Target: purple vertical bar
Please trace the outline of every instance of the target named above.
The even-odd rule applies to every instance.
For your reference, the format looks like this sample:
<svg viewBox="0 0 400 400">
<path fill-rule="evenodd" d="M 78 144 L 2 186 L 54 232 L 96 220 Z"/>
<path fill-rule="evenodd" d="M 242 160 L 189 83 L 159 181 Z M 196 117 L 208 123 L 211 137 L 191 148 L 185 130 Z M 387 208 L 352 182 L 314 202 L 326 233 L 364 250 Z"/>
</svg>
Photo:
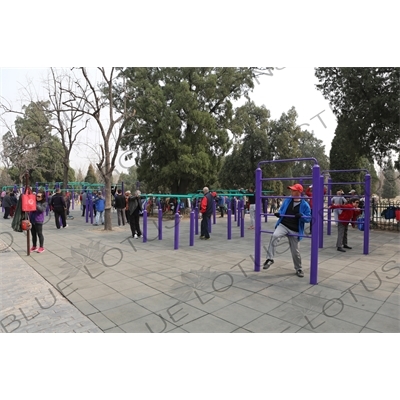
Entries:
<svg viewBox="0 0 400 400">
<path fill-rule="evenodd" d="M 312 169 L 313 185 L 313 212 L 312 216 L 314 221 L 313 222 L 311 238 L 311 251 L 310 274 L 310 284 L 318 284 L 318 247 L 319 233 L 320 225 L 318 221 L 318 217 L 321 209 L 320 202 L 320 196 L 318 195 L 320 192 L 320 168 L 318 164 L 315 164 Z"/>
<path fill-rule="evenodd" d="M 268 199 L 265 199 L 264 203 L 265 205 L 265 222 L 269 221 L 268 220 L 268 215 L 267 217 L 268 209 Z M 260 204 L 262 204 L 262 198 L 261 200 L 260 198 L 261 202 Z"/>
<path fill-rule="evenodd" d="M 89 192 L 86 191 L 86 205 L 85 212 L 86 216 L 85 214 L 86 223 L 90 222 L 89 221 L 89 196 Z"/>
<path fill-rule="evenodd" d="M 323 192 L 324 188 L 324 178 L 325 177 L 321 176 L 320 177 L 319 183 L 320 183 L 318 195 L 320 199 L 320 210 L 321 210 L 318 214 L 319 226 L 320 224 L 319 233 L 319 248 L 323 248 L 323 226 L 324 220 L 323 222 L 324 216 L 324 196 Z"/>
<path fill-rule="evenodd" d="M 147 211 L 145 208 L 143 211 L 143 243 L 146 243 L 147 241 Z"/>
<path fill-rule="evenodd" d="M 48 187 L 48 183 L 46 183 L 45 186 L 45 190 L 46 206 L 46 216 L 50 215 L 49 214 L 49 210 L 50 208 L 48 202 L 49 192 Z"/>
<path fill-rule="evenodd" d="M 237 221 L 237 215 L 236 211 L 237 207 L 237 199 L 234 197 L 232 200 L 233 204 L 232 202 L 233 207 L 234 221 Z"/>
<path fill-rule="evenodd" d="M 35 183 L 36 193 L 38 192 L 39 185 L 38 187 L 38 182 Z"/>
<path fill-rule="evenodd" d="M 232 234 L 232 226 L 231 228 L 232 223 L 231 219 L 232 213 L 232 211 L 230 207 L 227 210 L 227 239 L 230 240 L 231 240 Z"/>
<path fill-rule="evenodd" d="M 257 168 L 255 175 L 255 186 L 256 184 L 255 193 L 255 239 L 254 262 L 254 271 L 259 273 L 261 262 L 261 219 L 262 201 L 261 197 L 262 193 L 262 182 L 261 180 L 262 176 L 262 172 L 260 168 Z"/>
<path fill-rule="evenodd" d="M 199 211 L 198 206 L 196 201 L 196 206 L 194 210 L 195 214 L 195 235 L 198 235 L 199 231 L 199 225 L 198 227 L 199 223 L 198 224 L 199 220 Z"/>
<path fill-rule="evenodd" d="M 241 223 L 240 227 L 241 231 L 241 237 L 244 237 L 244 229 L 245 225 L 244 216 L 244 206 L 242 202 L 241 207 L 240 213 L 242 217 L 241 218 Z"/>
<path fill-rule="evenodd" d="M 208 220 L 208 230 L 210 234 L 212 231 L 212 229 L 211 218 L 206 219 Z"/>
<path fill-rule="evenodd" d="M 159 205 L 158 212 L 158 240 L 162 240 L 162 210 L 160 206 Z"/>
<path fill-rule="evenodd" d="M 75 195 L 74 188 L 72 188 L 71 202 L 72 210 L 74 210 L 75 199 Z"/>
<path fill-rule="evenodd" d="M 327 225 L 327 235 L 330 236 L 331 234 L 331 214 L 332 216 L 331 210 L 329 210 L 330 205 L 331 207 L 332 201 L 332 196 L 331 198 L 332 192 L 332 180 L 330 177 L 328 180 L 328 188 L 327 192 L 328 196 L 328 201 L 327 220 L 328 218 Z"/>
<path fill-rule="evenodd" d="M 195 215 L 194 211 L 191 211 L 190 214 L 190 235 L 189 244 L 190 246 L 194 246 L 194 225 Z"/>
<path fill-rule="evenodd" d="M 213 203 L 213 224 L 216 224 L 216 203 L 214 198 Z"/>
<path fill-rule="evenodd" d="M 236 220 L 237 222 L 237 226 L 240 227 L 241 221 L 241 200 L 238 200 L 236 206 L 236 212 L 237 216 Z"/>
<path fill-rule="evenodd" d="M 174 250 L 177 250 L 179 247 L 179 227 L 180 217 L 178 213 L 176 213 L 175 216 L 174 236 Z"/>
<path fill-rule="evenodd" d="M 363 250 L 363 254 L 369 254 L 369 245 L 370 223 L 370 211 L 371 213 L 370 207 L 371 185 L 371 178 L 370 174 L 366 174 L 365 177 L 365 188 L 364 193 L 365 197 L 364 212 L 364 237 Z"/>
</svg>

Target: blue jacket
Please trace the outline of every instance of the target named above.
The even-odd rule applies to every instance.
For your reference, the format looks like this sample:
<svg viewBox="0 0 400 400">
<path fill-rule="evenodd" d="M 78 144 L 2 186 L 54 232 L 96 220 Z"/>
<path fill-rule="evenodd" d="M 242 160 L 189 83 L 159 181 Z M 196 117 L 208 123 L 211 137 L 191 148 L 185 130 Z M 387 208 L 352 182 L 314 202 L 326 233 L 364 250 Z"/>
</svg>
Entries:
<svg viewBox="0 0 400 400">
<path fill-rule="evenodd" d="M 299 241 L 302 240 L 302 236 L 304 235 L 304 226 L 305 222 L 309 223 L 311 220 L 311 210 L 309 205 L 307 201 L 303 199 L 301 199 L 299 212 L 303 215 L 299 220 L 299 236 Z M 279 213 L 285 215 L 288 207 L 292 200 L 292 198 L 286 198 L 283 202 L 279 210 Z M 284 217 L 280 217 L 277 222 L 275 226 L 275 228 L 280 224 L 283 218 Z"/>
<path fill-rule="evenodd" d="M 96 207 L 96 211 L 100 212 L 104 211 L 105 207 L 105 199 L 102 197 L 97 197 L 94 201 L 94 203 Z"/>
</svg>

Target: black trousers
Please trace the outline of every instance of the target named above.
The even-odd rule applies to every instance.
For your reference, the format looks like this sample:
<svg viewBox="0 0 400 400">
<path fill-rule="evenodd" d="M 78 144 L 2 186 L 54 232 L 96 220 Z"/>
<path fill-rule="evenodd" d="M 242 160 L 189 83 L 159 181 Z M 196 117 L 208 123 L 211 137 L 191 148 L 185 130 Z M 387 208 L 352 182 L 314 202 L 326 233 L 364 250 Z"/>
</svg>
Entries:
<svg viewBox="0 0 400 400">
<path fill-rule="evenodd" d="M 32 236 L 32 242 L 34 247 L 38 246 L 37 245 L 37 238 L 39 238 L 39 247 L 43 247 L 44 243 L 43 229 L 43 225 L 41 224 L 32 224 L 31 230 Z"/>
<path fill-rule="evenodd" d="M 202 216 L 201 227 L 201 236 L 207 238 L 209 238 L 210 237 L 208 229 L 208 221 L 210 220 L 210 216 L 206 216 L 204 215 Z"/>
<path fill-rule="evenodd" d="M 61 216 L 62 226 L 65 227 L 66 227 L 66 214 L 64 209 L 54 209 L 55 222 L 56 224 L 57 229 L 60 229 L 60 224 L 59 220 Z"/>
<path fill-rule="evenodd" d="M 133 237 L 136 233 L 139 237 L 140 236 L 142 235 L 140 227 L 139 220 L 140 216 L 139 213 L 132 213 L 134 214 L 130 214 L 129 221 L 132 234 Z"/>
<path fill-rule="evenodd" d="M 12 208 L 8 207 L 4 207 L 5 211 L 4 212 L 4 217 L 2 218 L 6 219 L 8 218 L 10 214 L 10 209 Z"/>
</svg>

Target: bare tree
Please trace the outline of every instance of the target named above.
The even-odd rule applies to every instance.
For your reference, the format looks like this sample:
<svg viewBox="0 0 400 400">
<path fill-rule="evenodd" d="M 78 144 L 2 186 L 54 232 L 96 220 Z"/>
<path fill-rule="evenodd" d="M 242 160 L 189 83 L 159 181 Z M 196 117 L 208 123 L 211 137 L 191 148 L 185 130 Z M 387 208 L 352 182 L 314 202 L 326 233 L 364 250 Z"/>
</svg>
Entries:
<svg viewBox="0 0 400 400">
<path fill-rule="evenodd" d="M 83 86 L 77 81 L 77 90 L 72 91 L 67 88 L 62 88 L 71 96 L 71 100 L 64 102 L 64 104 L 69 106 L 73 110 L 81 112 L 91 116 L 95 121 L 100 131 L 102 142 L 100 145 L 100 155 L 99 160 L 96 164 L 105 184 L 105 198 L 106 202 L 105 211 L 105 230 L 112 230 L 111 215 L 111 197 L 112 175 L 116 165 L 117 156 L 122 139 L 124 135 L 126 125 L 135 114 L 135 110 L 128 110 L 126 106 L 126 101 L 116 101 L 114 91 L 116 86 L 122 83 L 118 81 L 117 69 L 113 67 L 108 71 L 103 67 L 98 67 L 101 77 L 101 82 L 96 84 L 94 79 L 90 77 L 86 68 L 81 67 L 77 68 L 82 75 L 85 86 Z M 121 94 L 127 96 L 122 86 Z M 103 113 L 106 114 L 103 118 Z"/>
<path fill-rule="evenodd" d="M 63 164 L 63 185 L 66 190 L 68 182 L 68 174 L 70 167 L 70 158 L 73 146 L 76 142 L 78 135 L 87 128 L 89 118 L 84 119 L 85 113 L 82 109 L 84 102 L 83 98 L 78 98 L 73 95 L 76 83 L 70 75 L 62 74 L 57 75 L 54 68 L 50 68 L 51 72 L 51 78 L 49 81 L 47 89 L 49 94 L 49 103 L 46 111 L 52 115 L 51 127 L 55 130 L 60 138 L 63 148 L 62 162 Z M 85 94 L 87 87 L 78 86 Z"/>
</svg>

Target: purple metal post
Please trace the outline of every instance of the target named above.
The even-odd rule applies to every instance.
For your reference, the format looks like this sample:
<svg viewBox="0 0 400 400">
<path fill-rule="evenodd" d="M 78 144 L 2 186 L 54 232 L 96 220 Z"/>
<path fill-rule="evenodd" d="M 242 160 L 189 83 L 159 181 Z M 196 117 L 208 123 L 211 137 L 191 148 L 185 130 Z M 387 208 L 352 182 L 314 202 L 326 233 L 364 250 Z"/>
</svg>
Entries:
<svg viewBox="0 0 400 400">
<path fill-rule="evenodd" d="M 143 211 L 143 243 L 146 243 L 147 241 L 147 211 L 145 208 Z"/>
<path fill-rule="evenodd" d="M 260 168 L 257 168 L 255 175 L 255 186 L 256 184 L 255 193 L 255 240 L 254 263 L 254 271 L 259 273 L 261 262 L 261 219 L 262 201 L 261 197 L 262 193 L 261 194 L 262 188 L 262 172 Z"/>
<path fill-rule="evenodd" d="M 268 199 L 265 199 L 264 203 L 265 205 L 265 222 L 267 222 L 268 218 L 267 213 L 268 215 Z M 261 199 L 261 203 L 262 205 L 262 201 Z"/>
<path fill-rule="evenodd" d="M 212 229 L 211 218 L 207 218 L 208 222 L 208 230 L 210 234 L 212 231 Z"/>
<path fill-rule="evenodd" d="M 371 185 L 371 175 L 366 173 L 365 178 L 365 188 L 364 192 L 365 196 L 364 211 L 364 235 L 363 254 L 369 254 L 369 245 L 370 223 L 370 211 L 371 213 L 370 207 Z"/>
<path fill-rule="evenodd" d="M 234 217 L 234 221 L 237 221 L 237 215 L 236 211 L 237 207 L 237 199 L 235 198 L 232 199 L 233 211 Z"/>
<path fill-rule="evenodd" d="M 190 246 L 194 246 L 194 225 L 195 215 L 194 211 L 191 211 L 190 214 L 190 235 L 189 244 Z"/>
<path fill-rule="evenodd" d="M 322 193 L 320 187 L 320 168 L 318 164 L 315 164 L 312 169 L 313 183 L 313 215 L 312 213 L 313 222 L 311 238 L 311 251 L 310 274 L 310 284 L 318 284 L 318 249 L 319 232 L 320 228 L 319 219 L 320 213 L 322 209 L 321 200 L 320 194 Z"/>
<path fill-rule="evenodd" d="M 231 240 L 232 234 L 232 228 L 231 230 L 232 220 L 231 222 L 232 211 L 230 207 L 228 207 L 227 212 L 227 239 L 230 240 Z"/>
<path fill-rule="evenodd" d="M 71 201 L 72 210 L 74 210 L 75 200 L 75 195 L 74 188 L 72 188 Z"/>
<path fill-rule="evenodd" d="M 216 224 L 216 203 L 214 198 L 213 203 L 213 224 Z"/>
<path fill-rule="evenodd" d="M 244 229 L 245 225 L 244 216 L 244 208 L 243 201 L 242 201 L 240 213 L 241 215 L 241 223 L 240 227 L 241 231 L 241 237 L 244 237 Z"/>
<path fill-rule="evenodd" d="M 195 214 L 195 235 L 198 235 L 199 231 L 199 225 L 198 227 L 199 223 L 198 224 L 199 220 L 199 211 L 198 206 L 196 201 L 196 206 L 194 210 Z"/>
<path fill-rule="evenodd" d="M 159 205 L 158 212 L 158 239 L 161 240 L 162 240 L 162 210 L 160 206 Z"/>
<path fill-rule="evenodd" d="M 174 250 L 177 250 L 179 247 L 179 230 L 180 216 L 177 212 L 175 215 L 174 238 Z"/>
<path fill-rule="evenodd" d="M 241 200 L 238 200 L 237 202 L 236 209 L 237 218 L 236 219 L 238 228 L 239 226 L 240 228 L 241 220 Z"/>
<path fill-rule="evenodd" d="M 89 221 L 89 193 L 90 192 L 86 191 L 86 205 L 85 212 L 86 216 L 85 214 L 86 223 L 90 222 Z"/>
<path fill-rule="evenodd" d="M 318 222 L 320 226 L 319 231 L 319 248 L 323 248 L 323 233 L 324 213 L 324 196 L 323 192 L 324 186 L 324 178 L 321 174 L 319 182 L 320 184 L 319 189 L 320 191 L 318 195 L 320 196 L 321 206 L 321 210 L 318 216 Z"/>
<path fill-rule="evenodd" d="M 49 206 L 48 202 L 49 192 L 48 187 L 48 183 L 46 183 L 45 186 L 45 191 L 46 207 L 46 216 L 48 216 L 50 207 Z"/>
<path fill-rule="evenodd" d="M 327 235 L 330 236 L 331 234 L 331 210 L 328 208 L 331 206 L 332 202 L 332 180 L 330 177 L 328 180 L 328 191 L 327 189 L 328 197 L 328 201 L 327 220 Z"/>
</svg>

